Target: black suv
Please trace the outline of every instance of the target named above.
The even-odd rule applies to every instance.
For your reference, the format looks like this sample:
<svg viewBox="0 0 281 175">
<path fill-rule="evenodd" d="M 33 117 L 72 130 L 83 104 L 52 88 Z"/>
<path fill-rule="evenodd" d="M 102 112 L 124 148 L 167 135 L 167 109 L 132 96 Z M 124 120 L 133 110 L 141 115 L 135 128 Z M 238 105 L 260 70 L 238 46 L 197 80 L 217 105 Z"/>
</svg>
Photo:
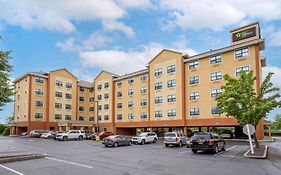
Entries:
<svg viewBox="0 0 281 175">
<path fill-rule="evenodd" d="M 200 150 L 207 151 L 211 151 L 215 153 L 218 153 L 219 149 L 221 151 L 225 151 L 226 146 L 225 142 L 218 134 L 210 132 L 196 132 L 192 138 L 191 147 L 193 153 L 198 153 L 196 152 Z"/>
</svg>

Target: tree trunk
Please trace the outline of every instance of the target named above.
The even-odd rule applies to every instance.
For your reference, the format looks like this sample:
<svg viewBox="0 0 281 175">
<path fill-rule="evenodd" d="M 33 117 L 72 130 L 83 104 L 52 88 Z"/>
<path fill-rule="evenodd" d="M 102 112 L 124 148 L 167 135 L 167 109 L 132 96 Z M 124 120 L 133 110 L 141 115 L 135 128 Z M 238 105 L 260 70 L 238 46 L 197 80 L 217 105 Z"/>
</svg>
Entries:
<svg viewBox="0 0 281 175">
<path fill-rule="evenodd" d="M 254 133 L 253 136 L 255 144 L 257 149 L 259 149 L 259 145 L 256 135 L 256 133 Z"/>
</svg>

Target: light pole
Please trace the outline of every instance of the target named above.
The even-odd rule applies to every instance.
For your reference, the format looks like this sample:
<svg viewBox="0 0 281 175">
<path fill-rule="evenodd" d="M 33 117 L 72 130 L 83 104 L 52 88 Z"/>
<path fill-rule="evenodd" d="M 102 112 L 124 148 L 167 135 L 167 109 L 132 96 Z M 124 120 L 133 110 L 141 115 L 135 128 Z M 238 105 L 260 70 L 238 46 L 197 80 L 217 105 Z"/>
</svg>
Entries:
<svg viewBox="0 0 281 175">
<path fill-rule="evenodd" d="M 99 118 L 98 114 L 99 108 L 98 110 L 99 105 L 99 101 L 94 101 L 97 102 L 97 109 L 96 107 L 97 114 L 96 127 L 96 132 L 99 133 L 99 124 L 98 126 Z"/>
</svg>

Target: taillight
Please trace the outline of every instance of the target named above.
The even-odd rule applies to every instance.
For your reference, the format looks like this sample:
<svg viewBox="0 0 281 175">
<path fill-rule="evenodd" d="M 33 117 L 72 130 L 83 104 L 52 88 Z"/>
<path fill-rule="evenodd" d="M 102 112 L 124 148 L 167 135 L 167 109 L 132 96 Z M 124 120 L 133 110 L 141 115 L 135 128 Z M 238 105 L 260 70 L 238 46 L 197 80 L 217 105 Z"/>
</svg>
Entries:
<svg viewBox="0 0 281 175">
<path fill-rule="evenodd" d="M 176 137 L 176 142 L 178 142 L 178 137 Z"/>
<path fill-rule="evenodd" d="M 209 139 L 209 145 L 211 145 L 215 144 L 215 140 L 211 139 L 210 141 Z"/>
</svg>

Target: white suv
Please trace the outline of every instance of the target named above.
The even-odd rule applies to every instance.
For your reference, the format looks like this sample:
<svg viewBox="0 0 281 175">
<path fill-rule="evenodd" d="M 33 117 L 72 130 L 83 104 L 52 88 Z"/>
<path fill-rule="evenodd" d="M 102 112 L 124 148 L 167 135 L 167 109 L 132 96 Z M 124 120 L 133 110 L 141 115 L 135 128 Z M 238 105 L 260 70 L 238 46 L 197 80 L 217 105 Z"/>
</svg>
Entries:
<svg viewBox="0 0 281 175">
<path fill-rule="evenodd" d="M 85 139 L 85 131 L 77 130 L 68 130 L 70 131 L 65 131 L 67 132 L 57 134 L 56 139 L 59 140 L 64 140 L 62 141 L 71 140 L 81 140 Z"/>
<path fill-rule="evenodd" d="M 156 143 L 158 139 L 157 134 L 154 132 L 144 132 L 140 133 L 140 135 L 135 137 L 132 137 L 132 142 L 135 143 L 141 144 L 150 143 L 148 142 Z"/>
</svg>

